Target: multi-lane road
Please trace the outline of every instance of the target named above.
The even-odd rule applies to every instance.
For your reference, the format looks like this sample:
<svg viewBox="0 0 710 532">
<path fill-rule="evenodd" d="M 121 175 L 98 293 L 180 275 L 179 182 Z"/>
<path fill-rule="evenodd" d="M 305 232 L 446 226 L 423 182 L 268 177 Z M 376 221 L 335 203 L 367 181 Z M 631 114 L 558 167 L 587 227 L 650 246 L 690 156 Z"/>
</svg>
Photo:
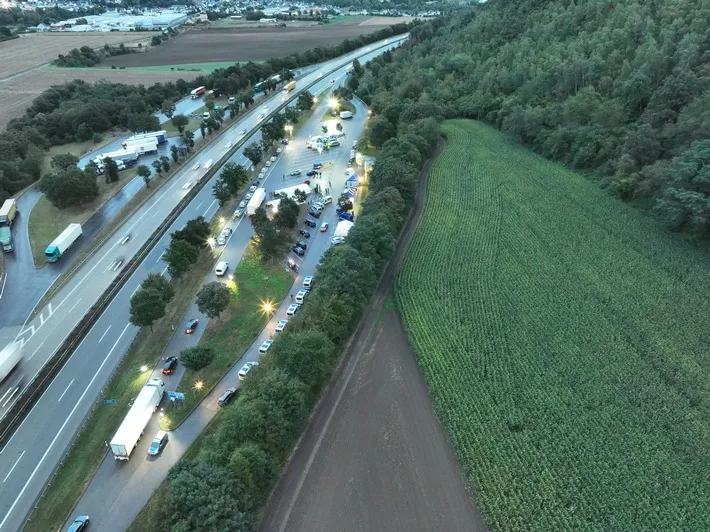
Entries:
<svg viewBox="0 0 710 532">
<path fill-rule="evenodd" d="M 138 330 L 128 323 L 128 309 L 131 296 L 149 272 L 164 273 L 165 266 L 161 259 L 162 252 L 169 242 L 169 233 L 181 227 L 190 219 L 200 215 L 210 218 L 217 211 L 217 204 L 211 194 L 213 178 L 196 196 L 178 218 L 166 235 L 149 254 L 97 322 L 14 434 L 0 454 L 0 530 L 15 530 L 19 528 L 60 460 L 77 429 L 130 345 Z M 67 284 L 38 315 L 37 319 L 25 325 L 17 337 L 24 342 L 25 359 L 20 370 L 30 376 L 44 363 L 115 276 L 118 263 L 128 261 L 157 226 L 207 170 L 205 166 L 213 164 L 227 152 L 226 143 L 239 141 L 238 132 L 257 127 L 261 106 L 230 129 L 173 178 L 160 193 L 128 220 L 117 233 L 106 241 Z M 314 81 L 318 84 L 311 91 L 317 93 L 330 84 L 330 79 L 343 75 L 344 67 L 338 74 L 324 78 L 323 74 L 360 56 L 366 61 L 384 51 L 375 44 L 368 50 L 360 50 L 328 63 L 299 82 L 299 89 Z M 278 176 L 299 163 L 297 151 L 287 151 L 267 181 L 274 189 L 298 182 L 279 182 Z M 230 263 L 236 264 L 248 239 L 250 228 L 248 222 L 241 222 L 231 240 L 226 253 L 235 254 Z M 279 94 L 265 102 L 272 110 L 282 102 Z M 321 253 L 316 243 L 308 252 L 306 260 Z M 313 240 L 325 247 L 327 235 L 317 234 Z M 245 162 L 241 150 L 230 159 Z M 391 40 L 384 48 L 398 45 L 398 40 Z M 121 243 L 125 235 L 131 235 L 127 243 Z M 5 398 L 0 407 L 12 403 Z M 331 189 L 336 190 L 336 180 Z"/>
</svg>

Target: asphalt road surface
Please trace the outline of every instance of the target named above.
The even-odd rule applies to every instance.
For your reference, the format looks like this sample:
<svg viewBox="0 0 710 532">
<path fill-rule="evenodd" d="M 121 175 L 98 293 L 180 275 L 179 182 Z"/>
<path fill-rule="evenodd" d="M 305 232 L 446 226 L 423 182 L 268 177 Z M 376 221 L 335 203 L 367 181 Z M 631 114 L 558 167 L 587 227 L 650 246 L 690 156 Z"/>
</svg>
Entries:
<svg viewBox="0 0 710 532">
<path fill-rule="evenodd" d="M 210 181 L 183 212 L 163 239 L 155 247 L 97 322 L 4 448 L 0 458 L 0 530 L 18 530 L 63 455 L 73 436 L 137 333 L 137 329 L 128 324 L 128 310 L 130 297 L 149 272 L 164 273 L 165 265 L 158 259 L 169 242 L 169 233 L 181 227 L 190 219 L 200 215 L 210 218 L 217 211 L 217 204 L 212 195 Z M 38 315 L 35 321 L 26 325 L 19 336 L 22 340 L 25 357 L 19 371 L 32 376 L 52 353 L 114 277 L 116 265 L 129 259 L 172 208 L 187 192 L 196 179 L 206 171 L 205 166 L 219 159 L 226 150 L 225 143 L 236 140 L 235 132 L 255 126 L 260 106 L 202 152 L 196 162 L 181 171 L 146 206 L 125 222 L 123 228 L 110 238 Z M 327 247 L 328 233 L 320 234 L 319 244 L 308 250 L 306 261 L 322 252 Z M 289 167 L 307 162 L 294 152 L 293 161 L 285 155 L 282 163 Z M 232 239 L 236 244 L 250 225 L 241 221 Z M 344 64 L 363 52 L 355 52 L 335 61 L 335 65 Z M 15 398 L 1 396 L 0 407 L 7 407 Z M 267 104 L 273 109 L 280 101 L 282 95 L 278 94 Z M 301 272 L 315 266 L 318 258 L 313 258 L 311 267 L 305 261 Z M 128 233 L 132 236 L 126 245 L 119 242 Z M 231 159 L 243 163 L 243 157 L 239 152 Z M 229 249 L 239 253 L 230 240 Z M 311 75 L 320 80 L 319 71 Z M 307 152 L 306 157 L 319 158 Z M 345 179 L 343 166 L 340 179 Z M 272 171 L 280 172 L 276 164 Z M 273 183 L 271 175 L 266 183 Z M 247 358 L 256 354 L 249 351 Z"/>
<path fill-rule="evenodd" d="M 355 334 L 348 345 L 332 386 L 328 388 L 265 510 L 260 527 L 262 532 L 333 531 L 486 531 L 485 523 L 465 480 L 459 463 L 436 417 L 426 384 L 397 314 L 383 309 L 396 273 L 413 235 L 425 202 L 426 180 L 431 163 L 420 175 L 419 194 L 395 255 L 390 262 Z"/>
</svg>

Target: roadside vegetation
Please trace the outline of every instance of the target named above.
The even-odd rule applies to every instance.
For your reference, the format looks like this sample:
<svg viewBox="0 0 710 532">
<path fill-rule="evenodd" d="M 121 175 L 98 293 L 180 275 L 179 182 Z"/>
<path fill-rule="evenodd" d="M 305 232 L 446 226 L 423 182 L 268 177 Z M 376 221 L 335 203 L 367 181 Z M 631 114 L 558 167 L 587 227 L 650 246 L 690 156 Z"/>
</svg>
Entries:
<svg viewBox="0 0 710 532">
<path fill-rule="evenodd" d="M 354 330 L 375 289 L 380 274 L 394 251 L 397 236 L 406 216 L 418 179 L 419 168 L 435 147 L 439 137 L 435 120 L 400 122 L 397 138 L 391 139 L 383 146 L 376 167 L 370 175 L 369 194 L 358 220 L 344 243 L 327 251 L 316 274 L 314 285 L 303 308 L 276 339 L 258 367 L 251 370 L 236 401 L 222 412 L 214 434 L 201 440 L 199 454 L 192 453 L 173 468 L 166 480 L 131 526 L 130 531 L 168 531 L 176 528 L 191 530 L 208 523 L 211 530 L 255 530 L 259 515 L 314 407 L 338 362 L 343 347 Z M 256 214 L 255 232 L 262 231 L 260 215 Z"/>
<path fill-rule="evenodd" d="M 702 494 L 710 489 L 705 435 L 710 431 L 709 361 L 703 333 L 710 306 L 703 289 L 710 271 L 707 252 L 664 231 L 644 214 L 607 196 L 587 179 L 518 146 L 493 129 L 476 122 L 456 120 L 443 124 L 448 145 L 431 174 L 426 210 L 403 265 L 397 284 L 398 305 L 438 409 L 489 522 L 500 530 L 658 530 L 669 526 L 690 531 L 710 528 L 710 503 Z"/>
</svg>

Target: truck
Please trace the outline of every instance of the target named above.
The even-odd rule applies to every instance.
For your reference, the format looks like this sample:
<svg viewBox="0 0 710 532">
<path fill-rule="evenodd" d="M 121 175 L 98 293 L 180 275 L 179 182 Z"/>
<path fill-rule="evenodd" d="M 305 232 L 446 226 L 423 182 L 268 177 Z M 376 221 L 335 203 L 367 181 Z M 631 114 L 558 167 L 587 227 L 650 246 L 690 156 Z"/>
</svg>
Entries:
<svg viewBox="0 0 710 532">
<path fill-rule="evenodd" d="M 18 211 L 17 210 L 16 199 L 7 199 L 0 208 L 0 226 L 11 226 Z"/>
<path fill-rule="evenodd" d="M 165 383 L 160 379 L 155 378 L 148 381 L 140 392 L 110 443 L 111 449 L 116 460 L 128 460 L 140 438 L 153 413 L 161 402 L 165 389 Z"/>
<path fill-rule="evenodd" d="M 129 139 L 122 143 L 124 149 L 129 150 L 135 150 L 138 155 L 157 152 L 158 148 L 158 144 L 155 138 L 151 137 L 150 138 L 134 139 L 133 140 Z"/>
<path fill-rule="evenodd" d="M 247 214 L 250 216 L 254 214 L 257 208 L 261 206 L 265 199 L 266 195 L 264 188 L 258 188 L 253 194 L 247 205 Z"/>
<path fill-rule="evenodd" d="M 0 383 L 4 380 L 17 365 L 20 361 L 22 357 L 21 343 L 14 342 L 6 346 L 0 352 Z"/>
<path fill-rule="evenodd" d="M 283 93 L 286 94 L 293 90 L 296 86 L 296 82 L 297 81 L 293 80 L 284 85 L 283 89 Z"/>
<path fill-rule="evenodd" d="M 121 162 L 125 165 L 129 165 L 137 161 L 138 157 L 138 151 L 132 148 L 127 149 L 123 149 L 118 151 L 110 152 L 98 155 L 93 161 L 99 166 L 103 166 L 103 159 L 108 158 L 112 158 L 116 163 Z"/>
<path fill-rule="evenodd" d="M 161 131 L 156 131 L 140 133 L 135 134 L 128 138 L 125 142 L 130 142 L 135 140 L 146 139 L 154 139 L 160 145 L 164 144 L 168 142 L 167 131 L 163 130 L 159 130 Z"/>
<path fill-rule="evenodd" d="M 82 226 L 78 223 L 70 223 L 67 227 L 45 250 L 45 255 L 48 262 L 57 262 L 62 255 L 71 247 L 82 234 Z"/>
<path fill-rule="evenodd" d="M 0 226 L 0 246 L 3 252 L 13 252 L 14 250 L 13 238 L 12 237 L 11 228 L 7 226 Z"/>
<path fill-rule="evenodd" d="M 204 94 L 206 89 L 203 85 L 192 90 L 190 93 L 192 99 L 196 99 L 203 95 Z"/>
<path fill-rule="evenodd" d="M 353 117 L 353 113 L 350 111 L 341 111 L 340 114 L 340 118 L 343 119 L 350 119 Z"/>
</svg>

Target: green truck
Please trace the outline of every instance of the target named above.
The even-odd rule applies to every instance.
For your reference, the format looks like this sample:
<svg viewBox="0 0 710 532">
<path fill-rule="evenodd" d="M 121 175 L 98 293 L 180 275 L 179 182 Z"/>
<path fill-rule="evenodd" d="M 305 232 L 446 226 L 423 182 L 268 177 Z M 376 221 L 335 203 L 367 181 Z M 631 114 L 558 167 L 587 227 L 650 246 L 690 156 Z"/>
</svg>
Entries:
<svg viewBox="0 0 710 532">
<path fill-rule="evenodd" d="M 3 252 L 13 252 L 14 250 L 13 238 L 12 237 L 11 228 L 7 226 L 0 226 L 0 245 L 2 248 Z"/>
</svg>

